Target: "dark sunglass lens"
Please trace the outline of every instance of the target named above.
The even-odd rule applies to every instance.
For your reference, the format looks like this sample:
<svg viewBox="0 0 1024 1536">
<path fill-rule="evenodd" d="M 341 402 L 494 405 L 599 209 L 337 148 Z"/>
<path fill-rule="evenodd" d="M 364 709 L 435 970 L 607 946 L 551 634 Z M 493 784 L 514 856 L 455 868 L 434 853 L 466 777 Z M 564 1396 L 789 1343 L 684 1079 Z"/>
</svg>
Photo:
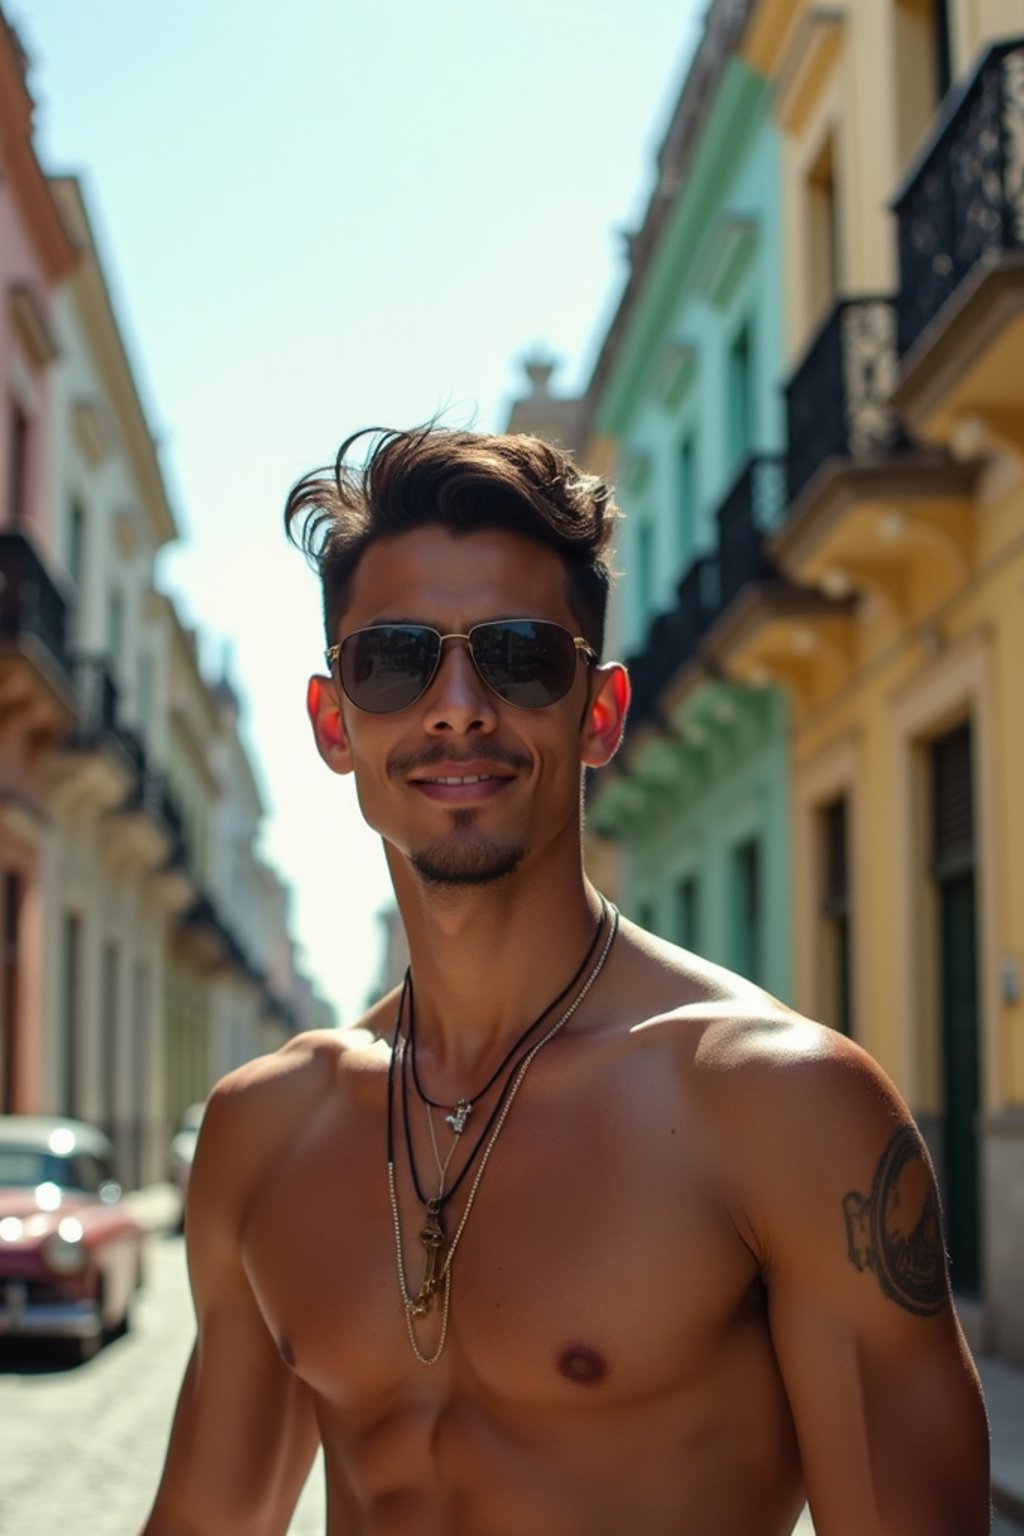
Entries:
<svg viewBox="0 0 1024 1536">
<path fill-rule="evenodd" d="M 518 620 L 478 625 L 472 632 L 473 655 L 484 681 L 509 704 L 526 709 L 545 707 L 563 698 L 572 686 L 576 668 L 576 652 L 572 636 L 558 624 L 542 621 Z"/>
<path fill-rule="evenodd" d="M 352 634 L 342 643 L 339 658 L 342 686 L 349 699 L 361 710 L 372 713 L 390 713 L 406 708 L 423 693 L 435 668 L 438 652 L 438 636 L 434 631 L 420 626 L 374 626 Z"/>
</svg>

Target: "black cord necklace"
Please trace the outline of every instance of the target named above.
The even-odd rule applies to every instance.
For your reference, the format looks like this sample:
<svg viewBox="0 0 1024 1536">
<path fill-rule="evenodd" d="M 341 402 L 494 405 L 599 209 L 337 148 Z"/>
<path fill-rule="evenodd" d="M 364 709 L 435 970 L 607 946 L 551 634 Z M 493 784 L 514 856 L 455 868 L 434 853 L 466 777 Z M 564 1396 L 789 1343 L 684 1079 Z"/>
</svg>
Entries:
<svg viewBox="0 0 1024 1536">
<path fill-rule="evenodd" d="M 577 986 L 593 959 L 605 928 L 609 907 L 602 896 L 600 914 L 594 937 L 579 967 L 570 981 L 520 1035 L 477 1097 L 485 1095 L 507 1068 L 509 1072 L 493 1107 L 462 1168 L 449 1189 L 432 1198 L 424 1193 L 420 1180 L 413 1147 L 409 1106 L 408 1077 L 411 1069 L 417 1093 L 428 1107 L 445 1108 L 424 1096 L 416 1078 L 413 1053 L 414 1031 L 414 1010 L 411 968 L 407 970 L 397 1009 L 388 1082 L 387 1146 L 389 1164 L 394 1162 L 394 1092 L 393 1083 L 395 1063 L 399 1050 L 401 1025 L 407 997 L 409 1005 L 406 1048 L 401 1054 L 400 1075 L 401 1112 L 407 1153 L 414 1190 L 421 1204 L 437 1216 L 457 1191 L 474 1165 L 503 1108 L 518 1069 L 532 1047 L 529 1042 L 540 1026 Z M 452 1126 L 456 1134 L 461 1134 L 461 1127 Z"/>
<path fill-rule="evenodd" d="M 603 929 L 607 913 L 607 903 L 602 895 L 599 918 L 594 938 L 575 974 L 565 987 L 526 1028 L 514 1042 L 482 1088 L 473 1097 L 460 1097 L 454 1106 L 443 1104 L 431 1098 L 424 1090 L 418 1074 L 416 1059 L 415 1009 L 414 991 L 410 968 L 406 972 L 409 1006 L 409 1015 L 407 1049 L 414 1086 L 419 1099 L 430 1108 L 449 1111 L 444 1117 L 455 1134 L 461 1134 L 475 1104 L 484 1098 L 525 1044 L 547 1018 L 578 984 L 595 954 Z"/>
</svg>

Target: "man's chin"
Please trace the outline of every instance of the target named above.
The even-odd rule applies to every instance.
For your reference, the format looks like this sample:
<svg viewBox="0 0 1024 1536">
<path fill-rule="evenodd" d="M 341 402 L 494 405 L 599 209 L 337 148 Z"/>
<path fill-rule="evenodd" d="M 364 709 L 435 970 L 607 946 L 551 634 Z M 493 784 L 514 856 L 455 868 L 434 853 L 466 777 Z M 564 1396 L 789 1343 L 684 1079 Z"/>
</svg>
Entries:
<svg viewBox="0 0 1024 1536">
<path fill-rule="evenodd" d="M 448 889 L 488 885 L 506 879 L 514 873 L 524 856 L 525 848 L 520 845 L 500 845 L 484 837 L 441 841 L 410 853 L 410 863 L 424 884 Z"/>
</svg>

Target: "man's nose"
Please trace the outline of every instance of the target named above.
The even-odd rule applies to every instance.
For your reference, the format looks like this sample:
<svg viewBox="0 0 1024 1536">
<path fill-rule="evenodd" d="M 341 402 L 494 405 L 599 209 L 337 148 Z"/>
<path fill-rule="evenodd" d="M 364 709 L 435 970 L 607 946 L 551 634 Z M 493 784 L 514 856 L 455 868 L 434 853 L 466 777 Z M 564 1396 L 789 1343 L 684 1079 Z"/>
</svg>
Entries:
<svg viewBox="0 0 1024 1536">
<path fill-rule="evenodd" d="M 446 638 L 438 671 L 426 695 L 426 729 L 436 732 L 452 731 L 461 734 L 476 731 L 487 732 L 493 730 L 497 722 L 495 696 L 482 680 L 472 660 L 466 639 L 461 638 Z"/>
</svg>

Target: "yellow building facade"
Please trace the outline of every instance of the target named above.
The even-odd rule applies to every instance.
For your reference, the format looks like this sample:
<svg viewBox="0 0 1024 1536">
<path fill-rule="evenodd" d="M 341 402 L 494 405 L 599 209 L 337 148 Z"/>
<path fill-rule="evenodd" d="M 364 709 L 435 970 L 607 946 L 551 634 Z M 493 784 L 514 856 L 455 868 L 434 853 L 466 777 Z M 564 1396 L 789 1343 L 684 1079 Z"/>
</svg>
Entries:
<svg viewBox="0 0 1024 1536">
<path fill-rule="evenodd" d="M 772 81 L 779 131 L 786 282 L 788 513 L 769 544 L 779 579 L 751 592 L 715 633 L 713 660 L 736 682 L 784 687 L 791 706 L 794 993 L 801 1010 L 847 1028 L 893 1075 L 926 1132 L 940 1175 L 955 1286 L 975 1342 L 1024 1363 L 1024 361 L 1024 10 L 1018 0 L 863 0 L 822 8 L 792 0 L 768 0 L 756 7 L 742 44 L 747 63 Z"/>
</svg>

